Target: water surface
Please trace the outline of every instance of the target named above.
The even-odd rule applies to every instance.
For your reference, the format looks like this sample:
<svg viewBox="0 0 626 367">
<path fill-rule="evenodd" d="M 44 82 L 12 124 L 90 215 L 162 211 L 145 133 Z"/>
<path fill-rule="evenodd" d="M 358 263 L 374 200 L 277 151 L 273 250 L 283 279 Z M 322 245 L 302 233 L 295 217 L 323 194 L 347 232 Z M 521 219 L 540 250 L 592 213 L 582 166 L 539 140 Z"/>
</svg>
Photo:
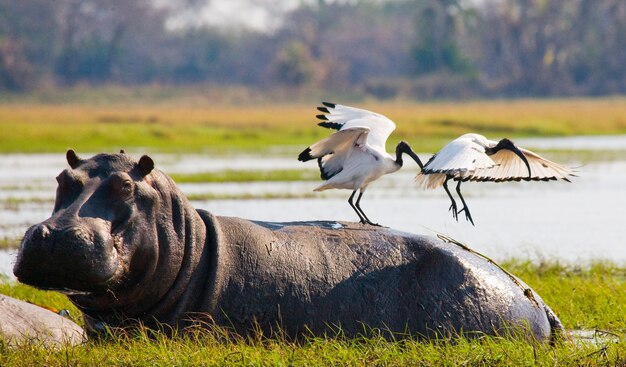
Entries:
<svg viewBox="0 0 626 367">
<path fill-rule="evenodd" d="M 626 201 L 626 161 L 593 162 L 588 164 L 572 161 L 566 163 L 579 168 L 573 182 L 463 183 L 463 190 L 476 224 L 472 226 L 462 216 L 457 224 L 448 212 L 449 200 L 443 190 L 418 191 L 412 180 L 418 168 L 411 162 L 400 172 L 384 177 L 369 187 L 362 201 L 362 207 L 373 221 L 399 230 L 424 234 L 444 233 L 497 260 L 513 257 L 532 260 L 547 259 L 587 263 L 594 260 L 609 260 L 626 264 L 626 227 L 624 223 L 623 205 Z M 63 154 L 0 154 L 0 239 L 21 237 L 29 226 L 45 219 L 51 214 L 56 185 L 55 176 L 67 166 Z M 314 198 L 256 200 L 207 200 L 193 202 L 194 206 L 208 210 L 217 215 L 236 216 L 257 220 L 274 221 L 317 220 L 340 220 L 353 221 L 358 218 L 346 202 L 350 192 L 346 190 L 333 190 L 314 194 Z M 304 164 L 292 158 L 276 157 L 262 158 L 247 156 L 213 158 L 203 155 L 171 155 L 153 154 L 157 167 L 168 173 L 188 173 L 227 169 L 263 169 L 316 168 L 315 163 Z M 180 184 L 180 188 L 186 195 L 243 195 L 310 194 L 320 181 L 308 182 L 281 182 Z M 626 136 L 607 137 L 519 139 L 518 144 L 528 147 L 570 149 L 574 148 L 626 150 Z M 10 274 L 15 252 L 0 251 L 0 273 Z M 425 160 L 429 156 L 420 154 Z"/>
</svg>

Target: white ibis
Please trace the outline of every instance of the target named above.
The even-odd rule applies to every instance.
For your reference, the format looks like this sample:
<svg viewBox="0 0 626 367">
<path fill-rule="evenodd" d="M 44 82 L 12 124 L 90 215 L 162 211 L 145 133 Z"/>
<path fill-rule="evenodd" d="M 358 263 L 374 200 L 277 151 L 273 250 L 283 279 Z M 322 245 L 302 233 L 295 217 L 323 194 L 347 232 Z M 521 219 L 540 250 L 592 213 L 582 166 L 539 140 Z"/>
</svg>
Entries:
<svg viewBox="0 0 626 367">
<path fill-rule="evenodd" d="M 568 176 L 573 176 L 573 170 L 546 159 L 533 152 L 518 147 L 510 140 L 505 138 L 498 142 L 490 140 L 481 135 L 470 133 L 461 136 L 446 145 L 427 162 L 416 177 L 417 183 L 425 189 L 431 189 L 443 186 L 451 201 L 450 209 L 458 222 L 458 214 L 464 212 L 467 220 L 474 224 L 472 217 L 460 189 L 462 181 L 487 181 L 494 182 L 517 181 L 545 181 L 562 179 L 569 182 Z M 456 188 L 457 193 L 463 204 L 463 208 L 458 212 L 456 203 L 449 190 L 447 184 L 450 179 L 458 182 Z"/>
<path fill-rule="evenodd" d="M 299 154 L 298 160 L 304 162 L 317 158 L 322 180 L 327 180 L 313 191 L 321 191 L 329 189 L 348 189 L 353 190 L 348 202 L 358 215 L 362 224 L 378 225 L 370 221 L 360 206 L 360 201 L 368 185 L 385 174 L 393 173 L 401 168 L 403 164 L 402 154 L 407 153 L 421 168 L 423 164 L 407 143 L 403 141 L 397 144 L 395 158 L 388 154 L 385 147 L 386 141 L 391 133 L 396 127 L 393 121 L 380 114 L 365 110 L 333 103 L 323 102 L 323 106 L 317 109 L 325 114 L 316 116 L 322 121 L 317 125 L 328 128 L 338 130 L 329 136 L 315 143 Z M 352 202 L 358 189 L 360 191 L 356 203 Z"/>
</svg>

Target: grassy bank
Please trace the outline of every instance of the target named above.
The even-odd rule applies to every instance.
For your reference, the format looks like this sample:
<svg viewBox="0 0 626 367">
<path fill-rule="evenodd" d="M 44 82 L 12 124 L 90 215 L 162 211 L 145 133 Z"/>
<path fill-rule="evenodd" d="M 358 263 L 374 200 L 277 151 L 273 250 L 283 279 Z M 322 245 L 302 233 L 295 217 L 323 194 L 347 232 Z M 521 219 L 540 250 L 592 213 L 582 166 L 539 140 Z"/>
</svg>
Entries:
<svg viewBox="0 0 626 367">
<path fill-rule="evenodd" d="M 555 347 L 537 345 L 518 339 L 482 338 L 478 340 L 459 339 L 422 342 L 413 340 L 389 342 L 375 336 L 347 340 L 341 338 L 333 339 L 313 338 L 301 344 L 295 344 L 281 339 L 260 337 L 251 339 L 232 338 L 224 342 L 224 331 L 205 332 L 197 330 L 183 337 L 171 339 L 159 335 L 155 336 L 144 330 L 132 333 L 119 333 L 114 341 L 98 343 L 92 342 L 83 347 L 69 348 L 52 351 L 36 346 L 26 346 L 11 350 L 0 344 L 0 365 L 22 366 L 39 365 L 59 366 L 122 365 L 163 366 L 186 365 L 326 365 L 439 366 L 484 365 L 537 366 L 569 365 L 576 366 L 623 365 L 626 361 L 625 320 L 626 294 L 623 290 L 626 282 L 626 268 L 603 263 L 580 267 L 552 263 L 534 264 L 527 262 L 512 261 L 502 265 L 521 278 L 537 291 L 559 316 L 567 329 L 597 330 L 598 339 L 593 342 L 570 337 Z M 12 284 L 1 284 L 0 292 L 36 303 L 58 308 L 69 308 L 73 315 L 77 312 L 65 298 L 55 293 L 38 291 L 28 287 Z"/>
<path fill-rule="evenodd" d="M 144 102 L 104 104 L 85 104 L 71 102 L 59 104 L 11 101 L 0 104 L 0 152 L 59 152 L 71 147 L 79 151 L 115 151 L 121 148 L 132 150 L 168 152 L 199 152 L 226 153 L 235 151 L 264 152 L 280 147 L 290 152 L 296 152 L 313 141 L 326 135 L 329 131 L 315 126 L 316 102 L 287 104 L 186 104 L 168 100 L 153 104 Z M 545 136 L 561 136 L 585 134 L 626 134 L 626 97 L 598 99 L 535 100 L 450 102 L 417 103 L 413 102 L 363 102 L 354 105 L 382 113 L 394 120 L 398 127 L 390 142 L 394 143 L 401 139 L 408 140 L 418 152 L 434 151 L 451 138 L 470 131 L 496 137 Z"/>
<path fill-rule="evenodd" d="M 52 351 L 36 347 L 26 347 L 15 350 L 3 348 L 0 363 L 9 366 L 194 366 L 436 366 L 620 366 L 625 363 L 626 344 L 609 342 L 600 344 L 567 342 L 556 347 L 532 344 L 522 340 L 505 340 L 497 338 L 485 338 L 478 340 L 456 339 L 448 341 L 421 342 L 413 340 L 390 342 L 374 337 L 347 340 L 315 338 L 301 344 L 296 344 L 273 339 L 242 340 L 238 339 L 225 343 L 214 334 L 200 332 L 173 341 L 159 335 L 152 339 L 145 334 L 122 336 L 114 343 L 92 343 L 84 347 L 68 348 Z"/>
<path fill-rule="evenodd" d="M 229 182 L 233 183 L 250 182 L 276 182 L 313 181 L 317 181 L 320 177 L 318 169 L 277 169 L 275 170 L 228 170 L 209 172 L 205 172 L 186 174 L 171 174 L 170 176 L 176 183 L 225 183 Z"/>
</svg>

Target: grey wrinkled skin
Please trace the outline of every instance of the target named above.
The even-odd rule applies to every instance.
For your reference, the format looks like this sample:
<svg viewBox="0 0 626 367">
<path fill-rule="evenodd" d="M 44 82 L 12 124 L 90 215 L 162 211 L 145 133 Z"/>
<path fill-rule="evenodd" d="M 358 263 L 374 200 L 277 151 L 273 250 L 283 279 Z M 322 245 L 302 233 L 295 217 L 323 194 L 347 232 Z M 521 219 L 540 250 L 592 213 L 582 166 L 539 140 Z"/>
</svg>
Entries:
<svg viewBox="0 0 626 367">
<path fill-rule="evenodd" d="M 524 333 L 530 338 L 545 342 L 562 329 L 559 320 L 540 298 L 523 283 L 477 255 L 458 246 L 435 238 L 353 223 L 323 222 L 270 223 L 215 216 L 203 210 L 195 210 L 169 177 L 153 167 L 153 161 L 144 155 L 137 163 L 125 154 L 101 154 L 84 161 L 70 151 L 67 158 L 71 168 L 61 173 L 53 217 L 27 230 L 13 271 L 20 281 L 37 287 L 64 291 L 84 314 L 88 332 L 94 336 L 102 325 L 127 326 L 140 322 L 150 327 L 184 328 L 197 320 L 232 328 L 241 335 L 260 329 L 266 336 L 279 329 L 288 336 L 335 334 L 340 327 L 342 334 L 351 338 L 371 329 L 380 330 L 385 337 L 469 335 L 504 335 L 512 330 Z"/>
</svg>

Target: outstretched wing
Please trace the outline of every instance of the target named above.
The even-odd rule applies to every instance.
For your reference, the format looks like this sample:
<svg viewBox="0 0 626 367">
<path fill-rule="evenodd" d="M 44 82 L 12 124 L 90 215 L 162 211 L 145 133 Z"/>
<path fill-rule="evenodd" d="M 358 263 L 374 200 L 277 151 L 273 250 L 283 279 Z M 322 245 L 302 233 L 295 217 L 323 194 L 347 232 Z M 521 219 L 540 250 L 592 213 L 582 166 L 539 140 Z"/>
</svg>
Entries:
<svg viewBox="0 0 626 367">
<path fill-rule="evenodd" d="M 431 189 L 441 186 L 448 176 L 455 178 L 461 179 L 470 175 L 478 169 L 492 167 L 497 164 L 486 154 L 484 148 L 468 139 L 459 138 L 449 143 L 430 159 L 424 166 L 421 172 L 415 178 L 417 185 L 425 189 Z"/>
<path fill-rule="evenodd" d="M 486 168 L 494 166 L 496 163 L 485 153 L 485 149 L 481 146 L 467 139 L 457 139 L 449 143 L 427 162 L 422 171 L 424 174 L 441 173 L 448 174 L 457 177 L 474 171 L 479 168 Z"/>
<path fill-rule="evenodd" d="M 493 182 L 516 181 L 524 180 L 527 181 L 542 181 L 557 180 L 561 179 L 569 182 L 568 176 L 574 176 L 574 172 L 569 168 L 544 158 L 531 151 L 519 148 L 529 162 L 531 177 L 528 176 L 528 169 L 520 158 L 513 152 L 509 150 L 503 149 L 492 155 L 491 158 L 496 164 L 496 166 L 478 169 L 471 175 L 464 177 L 463 181 L 489 181 Z"/>
<path fill-rule="evenodd" d="M 338 130 L 343 130 L 358 127 L 366 127 L 370 129 L 367 145 L 379 150 L 384 151 L 386 141 L 391 133 L 395 130 L 396 126 L 394 122 L 382 115 L 368 110 L 337 104 L 327 102 L 323 102 L 324 107 L 318 107 L 319 112 L 320 111 L 325 113 L 316 116 L 323 121 L 317 125 Z"/>
<path fill-rule="evenodd" d="M 357 148 L 364 149 L 367 142 L 370 131 L 369 127 L 354 127 L 344 129 L 336 132 L 325 138 L 315 143 L 299 154 L 298 160 L 305 162 L 309 160 L 317 158 L 320 169 L 322 179 L 327 180 L 342 171 L 345 160 L 349 155 L 352 149 Z"/>
</svg>

